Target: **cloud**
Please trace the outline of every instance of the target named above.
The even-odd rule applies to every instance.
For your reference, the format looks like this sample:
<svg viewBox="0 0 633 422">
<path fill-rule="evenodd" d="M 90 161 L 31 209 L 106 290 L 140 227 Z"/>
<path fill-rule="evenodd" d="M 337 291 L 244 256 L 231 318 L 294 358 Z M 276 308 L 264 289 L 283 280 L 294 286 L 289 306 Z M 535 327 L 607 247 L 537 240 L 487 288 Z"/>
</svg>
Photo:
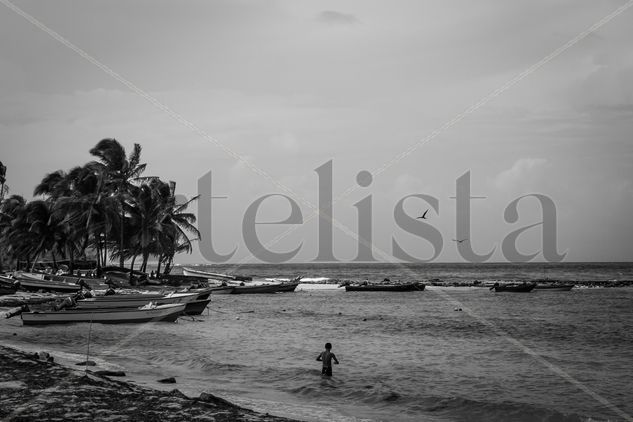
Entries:
<svg viewBox="0 0 633 422">
<path fill-rule="evenodd" d="M 325 10 L 327 11 L 323 11 L 318 15 L 317 20 L 324 23 L 332 25 L 350 25 L 355 24 L 359 22 L 357 18 L 352 14 L 348 14 L 330 10 Z"/>
<path fill-rule="evenodd" d="M 541 169 L 547 164 L 547 160 L 542 158 L 522 158 L 517 160 L 511 168 L 503 171 L 496 176 L 494 180 L 494 184 L 498 189 L 505 190 L 522 186 L 526 184 L 525 182 L 532 179 L 537 173 Z"/>
</svg>

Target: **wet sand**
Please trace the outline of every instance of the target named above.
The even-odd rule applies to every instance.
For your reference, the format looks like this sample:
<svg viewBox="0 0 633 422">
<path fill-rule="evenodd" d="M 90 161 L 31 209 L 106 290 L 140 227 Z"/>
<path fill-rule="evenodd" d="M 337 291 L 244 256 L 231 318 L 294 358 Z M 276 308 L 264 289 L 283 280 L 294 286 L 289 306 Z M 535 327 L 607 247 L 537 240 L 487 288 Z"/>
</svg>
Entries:
<svg viewBox="0 0 633 422">
<path fill-rule="evenodd" d="M 58 364 L 45 354 L 29 353 L 0 345 L 0 420 L 9 421 L 55 420 L 90 421 L 183 421 L 187 420 L 206 421 L 259 421 L 292 422 L 290 419 L 258 413 L 235 405 L 211 394 L 205 393 L 196 398 L 187 397 L 177 389 L 166 392 L 139 386 L 130 382 L 125 382 L 91 372 L 85 373 L 84 368 L 72 369 Z"/>
</svg>

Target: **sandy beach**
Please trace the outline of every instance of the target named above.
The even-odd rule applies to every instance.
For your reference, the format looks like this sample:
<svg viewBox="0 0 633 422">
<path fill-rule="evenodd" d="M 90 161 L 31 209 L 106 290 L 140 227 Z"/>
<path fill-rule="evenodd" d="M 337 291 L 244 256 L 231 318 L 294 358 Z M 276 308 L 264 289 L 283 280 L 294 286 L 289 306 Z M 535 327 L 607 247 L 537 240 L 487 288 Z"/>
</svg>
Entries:
<svg viewBox="0 0 633 422">
<path fill-rule="evenodd" d="M 133 420 L 138 421 L 182 421 L 186 420 L 207 421 L 292 421 L 288 419 L 259 413 L 237 406 L 206 392 L 195 398 L 188 397 L 176 389 L 167 392 L 142 387 L 129 382 L 124 382 L 91 372 L 87 373 L 82 369 L 72 369 L 55 363 L 42 354 L 29 353 L 0 345 L 0 418 L 4 421 L 30 421 L 34 420 L 111 421 Z"/>
</svg>

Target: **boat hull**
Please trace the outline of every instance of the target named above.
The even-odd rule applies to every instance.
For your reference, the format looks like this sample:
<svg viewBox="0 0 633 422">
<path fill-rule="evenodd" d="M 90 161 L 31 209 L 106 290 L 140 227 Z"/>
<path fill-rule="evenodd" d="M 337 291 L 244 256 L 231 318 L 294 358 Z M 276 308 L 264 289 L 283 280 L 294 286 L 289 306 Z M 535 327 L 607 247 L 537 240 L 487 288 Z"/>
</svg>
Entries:
<svg viewBox="0 0 633 422">
<path fill-rule="evenodd" d="M 233 286 L 218 286 L 220 287 L 215 287 L 211 288 L 211 295 L 222 295 L 231 294 L 233 291 L 235 287 Z"/>
<path fill-rule="evenodd" d="M 424 284 L 414 283 L 407 283 L 409 284 L 391 285 L 381 285 L 377 284 L 373 285 L 370 284 L 366 285 L 346 285 L 345 288 L 346 291 L 372 291 L 391 292 L 420 291 L 424 290 L 425 286 Z"/>
<path fill-rule="evenodd" d="M 569 285 L 550 285 L 552 286 L 544 285 L 537 285 L 534 290 L 541 291 L 570 291 L 576 285 L 571 284 Z"/>
<path fill-rule="evenodd" d="M 495 292 L 504 292 L 525 293 L 529 293 L 535 288 L 535 284 L 521 284 L 517 285 L 496 285 L 491 288 L 495 290 Z"/>
<path fill-rule="evenodd" d="M 281 283 L 277 284 L 260 285 L 250 286 L 234 286 L 233 290 L 230 294 L 262 294 L 277 293 L 279 288 L 281 287 Z"/>
<path fill-rule="evenodd" d="M 61 324 L 85 322 L 118 324 L 119 323 L 140 323 L 164 321 L 167 322 L 174 322 L 184 311 L 186 304 L 168 304 L 149 309 L 143 309 L 135 308 L 114 310 L 110 309 L 76 310 L 68 310 L 53 312 L 28 312 L 20 314 L 24 325 L 40 325 Z"/>
<path fill-rule="evenodd" d="M 137 307 L 145 305 L 152 302 L 158 305 L 185 303 L 193 302 L 201 299 L 197 293 L 191 293 L 187 294 L 159 295 L 150 294 L 144 295 L 117 295 L 101 296 L 93 298 L 78 300 L 75 306 L 80 309 L 102 309 L 125 308 Z"/>
<path fill-rule="evenodd" d="M 207 307 L 211 300 L 212 299 L 206 299 L 202 300 L 198 300 L 191 302 L 187 303 L 183 312 L 183 314 L 188 315 L 201 315 L 202 313 Z"/>
<path fill-rule="evenodd" d="M 75 293 L 81 290 L 81 286 L 73 284 L 66 283 L 52 282 L 44 280 L 29 279 L 23 278 L 18 278 L 19 283 L 19 287 L 24 290 L 32 292 L 36 292 L 40 291 L 62 293 Z"/>
</svg>

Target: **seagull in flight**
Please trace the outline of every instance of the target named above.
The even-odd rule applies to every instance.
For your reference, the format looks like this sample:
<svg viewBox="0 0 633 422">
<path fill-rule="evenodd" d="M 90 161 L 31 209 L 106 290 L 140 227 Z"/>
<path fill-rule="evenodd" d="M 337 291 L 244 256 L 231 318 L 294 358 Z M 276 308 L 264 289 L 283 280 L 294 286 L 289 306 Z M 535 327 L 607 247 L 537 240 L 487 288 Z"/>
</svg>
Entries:
<svg viewBox="0 0 633 422">
<path fill-rule="evenodd" d="M 429 210 L 428 209 L 420 216 L 416 217 L 416 219 L 426 219 L 426 216 Z"/>
<path fill-rule="evenodd" d="M 457 239 L 451 239 L 454 241 L 461 244 L 463 242 L 469 240 L 466 238 L 464 239 L 459 240 Z"/>
</svg>

